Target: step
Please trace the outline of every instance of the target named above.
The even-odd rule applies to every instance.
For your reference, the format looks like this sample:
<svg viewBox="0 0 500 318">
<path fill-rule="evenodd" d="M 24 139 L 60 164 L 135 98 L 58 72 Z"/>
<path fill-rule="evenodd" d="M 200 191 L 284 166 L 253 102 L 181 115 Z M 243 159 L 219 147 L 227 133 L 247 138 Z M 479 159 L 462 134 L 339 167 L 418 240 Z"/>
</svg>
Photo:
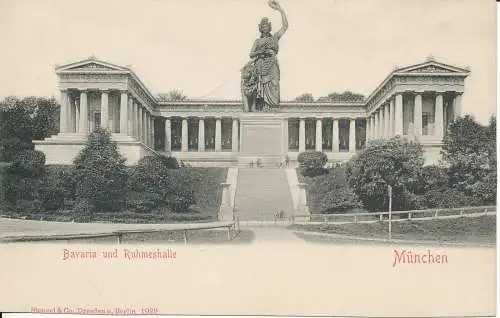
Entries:
<svg viewBox="0 0 500 318">
<path fill-rule="evenodd" d="M 239 168 L 238 183 L 236 193 L 235 204 L 240 221 L 250 221 L 275 222 L 275 213 L 281 210 L 284 211 L 285 216 L 290 216 L 294 213 L 292 198 L 289 190 L 288 181 L 284 169 L 268 168 Z"/>
</svg>

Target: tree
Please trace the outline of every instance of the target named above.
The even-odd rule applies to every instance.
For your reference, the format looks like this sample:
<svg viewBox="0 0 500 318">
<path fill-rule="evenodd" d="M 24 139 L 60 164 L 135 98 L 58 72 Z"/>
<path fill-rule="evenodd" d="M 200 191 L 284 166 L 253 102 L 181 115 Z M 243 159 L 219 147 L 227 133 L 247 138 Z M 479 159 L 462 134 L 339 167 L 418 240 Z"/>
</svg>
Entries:
<svg viewBox="0 0 500 318">
<path fill-rule="evenodd" d="M 159 101 L 182 101 L 187 99 L 187 96 L 183 94 L 184 93 L 180 90 L 174 89 L 165 94 L 166 93 L 162 93 L 158 94 L 158 97 L 157 97 Z"/>
<path fill-rule="evenodd" d="M 0 104 L 0 160 L 8 161 L 12 161 L 18 152 L 25 150 L 33 149 L 32 140 L 40 140 L 45 138 L 58 132 L 58 112 L 60 107 L 57 103 L 54 98 L 38 97 L 33 96 L 24 98 L 9 96 L 4 99 Z"/>
<path fill-rule="evenodd" d="M 0 103 L 0 161 L 5 161 L 10 162 L 14 160 L 21 151 L 34 149 L 34 146 L 32 142 L 33 137 L 32 128 L 32 119 L 29 110 L 23 107 L 22 106 L 18 98 L 13 97 L 9 97 Z"/>
<path fill-rule="evenodd" d="M 451 187 L 463 193 L 464 195 L 482 199 L 486 203 L 493 203 L 496 199 L 496 117 L 491 117 L 489 126 L 483 126 L 476 122 L 472 116 L 468 115 L 462 118 L 459 118 L 450 124 L 449 130 L 443 141 L 443 147 L 441 151 L 443 163 L 448 166 L 448 172 Z"/>
<path fill-rule="evenodd" d="M 322 97 L 318 98 L 319 103 L 320 102 L 362 102 L 365 100 L 365 96 L 362 94 L 354 93 L 350 91 L 343 91 L 345 92 L 341 93 L 334 92 Z"/>
<path fill-rule="evenodd" d="M 49 98 L 43 97 L 29 97 L 25 99 L 25 102 L 31 104 L 32 114 L 32 126 L 33 140 L 42 140 L 55 134 L 59 133 L 59 116 L 60 106 L 53 97 Z"/>
<path fill-rule="evenodd" d="M 310 93 L 305 93 L 295 98 L 293 101 L 302 102 L 314 102 L 314 98 L 312 94 Z"/>
<path fill-rule="evenodd" d="M 8 202 L 15 204 L 20 200 L 29 201 L 38 200 L 39 179 L 43 176 L 45 169 L 45 156 L 43 152 L 34 150 L 24 150 L 18 152 L 11 164 L 5 169 L 4 180 L 6 186 L 5 195 Z"/>
<path fill-rule="evenodd" d="M 346 165 L 346 176 L 349 184 L 353 190 L 363 203 L 364 207 L 370 211 L 384 211 L 388 209 L 388 185 L 392 186 L 393 192 L 393 210 L 404 210 L 414 208 L 411 206 L 419 206 L 418 199 L 413 193 L 418 184 L 419 177 L 424 163 L 423 153 L 423 149 L 420 144 L 406 140 L 398 136 L 387 140 L 381 140 L 375 141 L 355 155 Z"/>
<path fill-rule="evenodd" d="M 78 201 L 86 201 L 90 206 L 91 211 L 117 211 L 123 206 L 126 190 L 127 173 L 125 165 L 126 160 L 118 151 L 116 143 L 111 140 L 111 133 L 101 128 L 98 128 L 90 134 L 85 146 L 80 152 L 74 160 L 76 191 L 76 197 Z"/>
<path fill-rule="evenodd" d="M 312 177 L 320 175 L 325 173 L 326 171 L 324 167 L 328 160 L 328 158 L 326 154 L 322 152 L 316 151 L 308 151 L 298 154 L 297 160 L 300 165 L 300 173 L 305 176 L 309 176 Z"/>
</svg>

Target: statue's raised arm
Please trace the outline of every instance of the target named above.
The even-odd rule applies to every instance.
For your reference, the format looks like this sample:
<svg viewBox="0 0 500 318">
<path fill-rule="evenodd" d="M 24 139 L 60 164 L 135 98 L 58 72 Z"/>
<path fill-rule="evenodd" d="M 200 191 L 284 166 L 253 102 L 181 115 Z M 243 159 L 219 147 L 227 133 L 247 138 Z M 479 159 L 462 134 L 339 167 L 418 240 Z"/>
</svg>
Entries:
<svg viewBox="0 0 500 318">
<path fill-rule="evenodd" d="M 269 6 L 273 9 L 281 13 L 282 25 L 281 27 L 274 35 L 277 39 L 281 38 L 288 28 L 288 22 L 285 11 L 284 11 L 280 5 L 277 0 L 269 0 Z"/>
</svg>

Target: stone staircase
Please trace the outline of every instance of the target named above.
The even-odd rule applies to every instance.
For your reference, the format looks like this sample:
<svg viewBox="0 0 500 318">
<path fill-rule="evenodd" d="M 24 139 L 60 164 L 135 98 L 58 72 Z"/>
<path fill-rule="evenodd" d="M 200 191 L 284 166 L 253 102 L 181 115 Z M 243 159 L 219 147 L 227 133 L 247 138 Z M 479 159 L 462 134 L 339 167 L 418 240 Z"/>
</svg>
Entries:
<svg viewBox="0 0 500 318">
<path fill-rule="evenodd" d="M 268 168 L 239 168 L 237 187 L 235 197 L 235 206 L 240 222 L 255 221 L 261 221 L 274 222 L 275 218 L 275 213 L 283 209 L 285 218 L 293 215 L 294 211 L 293 203 L 286 175 L 284 169 Z"/>
</svg>

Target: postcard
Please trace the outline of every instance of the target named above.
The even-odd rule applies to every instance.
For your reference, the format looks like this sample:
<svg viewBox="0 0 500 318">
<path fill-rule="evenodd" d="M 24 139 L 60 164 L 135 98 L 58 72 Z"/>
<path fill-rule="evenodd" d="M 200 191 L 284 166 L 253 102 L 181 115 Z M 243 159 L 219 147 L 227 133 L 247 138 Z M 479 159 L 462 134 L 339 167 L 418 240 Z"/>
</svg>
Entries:
<svg viewBox="0 0 500 318">
<path fill-rule="evenodd" d="M 0 2 L 0 37 L 2 44 L 0 91 L 0 282 L 0 311 L 46 314 L 155 315 L 231 315 L 377 317 L 496 316 L 497 149 L 496 144 L 496 2 L 485 0 L 314 0 L 268 0 L 24 1 L 4 0 Z"/>
</svg>

